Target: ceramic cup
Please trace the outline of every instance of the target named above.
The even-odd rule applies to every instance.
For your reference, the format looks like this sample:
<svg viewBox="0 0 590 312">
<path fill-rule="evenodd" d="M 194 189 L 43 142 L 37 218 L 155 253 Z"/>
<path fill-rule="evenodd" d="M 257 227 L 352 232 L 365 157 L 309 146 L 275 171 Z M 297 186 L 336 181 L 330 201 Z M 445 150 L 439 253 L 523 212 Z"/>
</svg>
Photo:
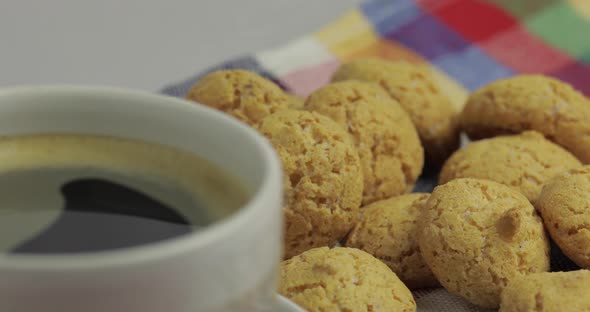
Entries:
<svg viewBox="0 0 590 312">
<path fill-rule="evenodd" d="M 0 311 L 13 312 L 94 312 L 115 311 L 138 312 L 253 311 L 275 311 L 277 269 L 281 259 L 282 225 L 281 214 L 282 180 L 279 160 L 266 140 L 253 130 L 230 117 L 206 107 L 175 98 L 143 92 L 101 87 L 49 86 L 45 87 L 24 87 L 0 90 L 0 136 L 49 133 L 97 134 L 134 139 L 167 145 L 193 152 L 233 174 L 254 190 L 247 204 L 231 216 L 199 231 L 169 240 L 136 247 L 95 253 L 45 255 L 23 254 L 0 254 Z"/>
</svg>

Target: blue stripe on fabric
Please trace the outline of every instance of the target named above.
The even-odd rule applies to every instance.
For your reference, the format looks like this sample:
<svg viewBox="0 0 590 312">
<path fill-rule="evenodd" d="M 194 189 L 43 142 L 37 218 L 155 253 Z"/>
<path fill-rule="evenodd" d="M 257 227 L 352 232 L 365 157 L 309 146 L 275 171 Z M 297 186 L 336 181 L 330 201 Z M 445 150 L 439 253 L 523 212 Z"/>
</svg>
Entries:
<svg viewBox="0 0 590 312">
<path fill-rule="evenodd" d="M 422 14 L 421 9 L 417 6 L 413 0 L 378 0 L 374 1 L 366 1 L 361 6 L 361 10 L 367 18 L 372 24 L 376 32 L 382 36 L 391 32 L 412 21 Z"/>
<path fill-rule="evenodd" d="M 424 13 L 419 16 L 409 23 L 387 34 L 387 38 L 401 43 L 418 53 L 427 59 L 432 60 L 440 56 L 464 50 L 472 44 L 446 25 L 433 16 L 428 13 Z"/>
<path fill-rule="evenodd" d="M 513 71 L 489 57 L 480 49 L 475 46 L 471 46 L 466 50 L 441 56 L 433 60 L 432 64 L 437 67 L 462 84 L 468 89 L 472 91 L 496 80 L 514 75 Z"/>
<path fill-rule="evenodd" d="M 285 88 L 276 77 L 259 64 L 253 56 L 246 56 L 234 59 L 210 68 L 192 77 L 180 82 L 165 87 L 161 92 L 167 95 L 179 97 L 183 97 L 196 82 L 204 76 L 214 71 L 220 70 L 239 69 L 249 70 L 255 72 L 279 85 L 283 90 Z"/>
</svg>

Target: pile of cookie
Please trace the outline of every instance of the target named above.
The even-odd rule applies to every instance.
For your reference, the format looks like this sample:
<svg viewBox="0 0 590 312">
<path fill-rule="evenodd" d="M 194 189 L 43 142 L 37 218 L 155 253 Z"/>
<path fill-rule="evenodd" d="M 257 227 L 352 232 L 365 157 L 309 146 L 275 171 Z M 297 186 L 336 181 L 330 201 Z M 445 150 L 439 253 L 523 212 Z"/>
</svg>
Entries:
<svg viewBox="0 0 590 312">
<path fill-rule="evenodd" d="M 194 85 L 187 95 L 189 99 L 225 112 L 252 126 L 269 139 L 282 161 L 284 173 L 284 260 L 281 267 L 279 292 L 310 311 L 416 311 L 416 304 L 410 290 L 441 286 L 478 306 L 506 311 L 590 311 L 590 297 L 586 296 L 590 283 L 590 271 L 550 272 L 550 238 L 581 268 L 590 268 L 590 166 L 582 165 L 590 163 L 590 100 L 563 82 L 540 75 L 523 75 L 497 81 L 472 93 L 460 112 L 437 84 L 428 67 L 400 61 L 395 62 L 378 59 L 359 59 L 341 66 L 333 76 L 332 83 L 320 88 L 304 99 L 286 93 L 273 83 L 254 73 L 241 70 L 229 70 L 210 73 Z M 432 193 L 410 193 L 423 171 L 440 171 L 439 184 Z M 474 142 L 459 149 L 462 131 Z"/>
</svg>

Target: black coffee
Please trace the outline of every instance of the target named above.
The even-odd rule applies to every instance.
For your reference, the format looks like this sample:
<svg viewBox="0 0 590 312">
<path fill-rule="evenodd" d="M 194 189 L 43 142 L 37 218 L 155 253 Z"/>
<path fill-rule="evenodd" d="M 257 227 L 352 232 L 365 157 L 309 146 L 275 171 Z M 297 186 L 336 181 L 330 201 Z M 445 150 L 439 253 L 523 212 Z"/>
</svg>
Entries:
<svg viewBox="0 0 590 312">
<path fill-rule="evenodd" d="M 85 252 L 127 247 L 163 240 L 191 232 L 196 225 L 191 223 L 183 216 L 170 207 L 149 196 L 134 189 L 105 179 L 89 178 L 83 178 L 68 182 L 61 187 L 61 194 L 64 200 L 63 208 L 54 221 L 46 228 L 12 250 L 18 253 L 48 253 Z M 48 170 L 25 173 L 21 172 L 17 173 L 21 179 L 27 175 L 31 178 L 35 175 L 62 175 L 64 170 Z M 211 220 L 209 216 L 203 215 L 199 221 L 206 223 Z M 10 179 L 15 177 L 6 176 L 1 178 Z"/>
<path fill-rule="evenodd" d="M 96 136 L 44 135 L 0 139 L 0 246 L 5 252 L 20 253 L 74 253 L 99 251 L 136 246 L 169 239 L 192 232 L 215 222 L 236 210 L 244 203 L 246 196 L 244 191 L 235 180 L 195 155 L 167 147 L 143 142 Z"/>
</svg>

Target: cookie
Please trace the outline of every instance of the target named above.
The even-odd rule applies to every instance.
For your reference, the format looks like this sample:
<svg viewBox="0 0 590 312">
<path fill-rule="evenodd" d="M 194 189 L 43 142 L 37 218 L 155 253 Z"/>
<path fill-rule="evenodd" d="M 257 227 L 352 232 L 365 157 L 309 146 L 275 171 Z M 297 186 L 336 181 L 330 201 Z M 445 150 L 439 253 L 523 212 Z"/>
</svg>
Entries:
<svg viewBox="0 0 590 312">
<path fill-rule="evenodd" d="M 500 295 L 502 291 L 511 280 L 519 276 L 537 272 L 549 271 L 549 243 L 541 220 L 528 200 L 520 193 L 509 187 L 492 181 L 464 178 L 453 180 L 434 189 L 424 208 L 424 212 L 419 222 L 419 246 L 425 261 L 439 281 L 449 292 L 459 295 L 477 305 L 487 308 L 497 308 L 500 303 Z"/>
<path fill-rule="evenodd" d="M 429 196 L 427 193 L 413 193 L 375 202 L 365 207 L 361 211 L 360 221 L 356 224 L 346 240 L 345 246 L 360 249 L 367 252 L 383 262 L 411 289 L 439 286 L 438 282 L 424 261 L 419 250 L 417 239 L 417 222 L 422 213 L 422 208 Z"/>
<path fill-rule="evenodd" d="M 469 98 L 460 117 L 462 126 L 470 138 L 475 140 L 502 134 L 518 133 L 527 130 L 534 130 L 540 132 L 549 139 L 569 150 L 584 163 L 590 163 L 590 103 L 584 96 L 569 85 L 553 78 L 540 75 L 521 75 L 496 81 L 474 92 Z"/>
<path fill-rule="evenodd" d="M 280 269 L 279 293 L 288 298 L 310 312 L 319 311 L 353 311 L 357 312 L 368 311 L 416 311 L 416 304 L 410 291 L 386 265 L 369 254 L 358 249 L 341 247 L 332 249 L 325 247 L 313 249 L 282 263 Z"/>
<path fill-rule="evenodd" d="M 566 255 L 579 266 L 585 268 L 590 269 L 590 166 L 585 166 L 560 174 L 545 185 L 537 202 L 536 207 L 542 216 L 546 227 L 550 235 L 563 252 Z"/>
<path fill-rule="evenodd" d="M 587 293 L 590 288 L 590 271 L 584 270 L 566 272 L 536 273 L 520 277 L 510 282 L 503 292 L 501 298 L 501 303 L 500 312 L 526 312 L 583 311 L 590 311 L 590 298 Z"/>
<path fill-rule="evenodd" d="M 223 70 L 213 72 L 207 75 L 197 82 L 189 91 L 186 96 L 187 99 L 202 104 L 206 105 L 226 113 L 252 126 L 256 125 L 265 117 L 275 112 L 288 108 L 289 99 L 285 93 L 274 83 L 253 72 L 242 70 Z"/>
<path fill-rule="evenodd" d="M 543 185 L 552 178 L 563 171 L 581 166 L 581 162 L 566 150 L 552 142 L 547 140 L 539 133 L 532 131 L 526 131 L 519 135 L 501 136 L 474 142 L 454 153 L 447 161 L 441 171 L 439 181 L 441 185 L 455 178 L 475 178 L 492 180 L 506 185 L 521 192 L 533 203 L 537 200 Z"/>
<path fill-rule="evenodd" d="M 362 173 L 358 154 L 347 132 L 329 118 L 313 112 L 290 110 L 285 110 L 266 117 L 260 124 L 259 131 L 270 140 L 282 161 L 285 179 L 284 184 L 285 246 L 285 257 L 289 258 L 311 248 L 323 246 L 332 246 L 342 239 L 352 227 L 357 217 L 362 198 L 363 188 Z"/>
<path fill-rule="evenodd" d="M 305 99 L 301 97 L 288 93 L 286 93 L 286 95 L 288 99 L 288 103 L 287 103 L 289 108 L 292 109 L 298 110 L 303 109 L 305 101 Z"/>
<path fill-rule="evenodd" d="M 408 116 L 399 105 L 394 101 L 379 87 L 373 84 L 365 82 L 351 80 L 330 84 L 312 93 L 308 98 L 305 104 L 305 109 L 317 112 L 333 119 L 345 129 L 352 137 L 359 154 L 363 171 L 364 183 L 363 205 L 379 200 L 410 192 L 414 186 L 423 166 L 423 151 L 417 133 Z"/>
<path fill-rule="evenodd" d="M 417 130 L 424 147 L 427 163 L 436 166 L 440 165 L 451 153 L 459 147 L 459 136 L 458 113 L 454 108 L 449 99 L 441 91 L 431 75 L 430 69 L 424 66 L 417 65 L 402 61 L 393 62 L 379 59 L 359 59 L 341 66 L 331 80 L 336 81 L 355 79 L 377 83 L 386 90 L 389 95 L 400 104 L 409 115 Z"/>
</svg>

